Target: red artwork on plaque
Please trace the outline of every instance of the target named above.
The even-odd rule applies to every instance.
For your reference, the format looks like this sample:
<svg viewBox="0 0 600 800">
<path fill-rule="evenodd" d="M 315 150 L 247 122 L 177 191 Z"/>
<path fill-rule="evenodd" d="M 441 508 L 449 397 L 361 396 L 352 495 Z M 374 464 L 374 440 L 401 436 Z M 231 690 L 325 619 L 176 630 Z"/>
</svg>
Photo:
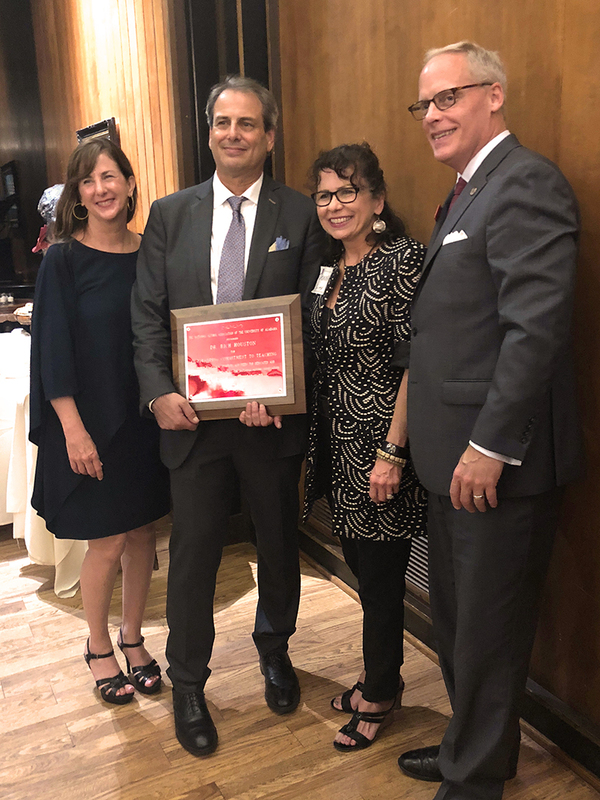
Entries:
<svg viewBox="0 0 600 800">
<path fill-rule="evenodd" d="M 191 323 L 183 325 L 185 346 L 186 380 L 188 399 L 197 402 L 236 398 L 275 397 L 285 395 L 286 384 L 284 350 L 283 319 L 281 314 Z"/>
</svg>

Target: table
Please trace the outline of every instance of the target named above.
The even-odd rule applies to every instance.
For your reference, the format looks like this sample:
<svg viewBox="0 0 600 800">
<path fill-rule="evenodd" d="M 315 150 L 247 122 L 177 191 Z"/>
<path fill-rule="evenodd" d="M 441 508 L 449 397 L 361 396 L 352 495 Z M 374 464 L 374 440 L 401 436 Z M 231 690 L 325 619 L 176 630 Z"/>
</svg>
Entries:
<svg viewBox="0 0 600 800">
<path fill-rule="evenodd" d="M 31 506 L 30 499 L 33 486 L 37 448 L 28 440 L 29 420 L 29 377 L 30 335 L 24 330 L 19 328 L 8 333 L 0 334 L 0 524 L 13 523 L 13 536 L 25 541 L 30 560 L 35 564 L 55 566 L 54 590 L 57 596 L 63 598 L 72 597 L 77 591 L 81 566 L 87 547 L 87 541 L 58 540 L 47 529 L 43 521 Z"/>
</svg>

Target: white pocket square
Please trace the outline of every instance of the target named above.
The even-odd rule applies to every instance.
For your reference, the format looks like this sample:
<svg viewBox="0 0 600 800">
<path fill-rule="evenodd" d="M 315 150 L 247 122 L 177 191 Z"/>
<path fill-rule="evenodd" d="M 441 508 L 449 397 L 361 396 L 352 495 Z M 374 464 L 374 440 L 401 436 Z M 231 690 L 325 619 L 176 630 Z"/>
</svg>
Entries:
<svg viewBox="0 0 600 800">
<path fill-rule="evenodd" d="M 442 243 L 442 246 L 452 243 L 468 239 L 468 237 L 464 230 L 458 231 L 453 231 L 445 236 Z"/>
</svg>

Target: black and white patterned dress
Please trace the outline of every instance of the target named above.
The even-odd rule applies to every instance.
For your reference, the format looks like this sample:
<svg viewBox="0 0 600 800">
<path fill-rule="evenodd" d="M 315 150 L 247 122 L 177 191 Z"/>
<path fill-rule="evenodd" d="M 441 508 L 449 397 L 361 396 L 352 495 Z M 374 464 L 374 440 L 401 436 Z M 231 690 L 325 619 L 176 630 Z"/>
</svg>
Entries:
<svg viewBox="0 0 600 800">
<path fill-rule="evenodd" d="M 356 266 L 347 266 L 336 303 L 327 325 L 323 325 L 325 303 L 335 283 L 338 271 L 336 262 L 325 293 L 316 297 L 311 313 L 311 343 L 317 364 L 313 379 L 312 417 L 306 473 L 304 518 L 308 517 L 314 502 L 323 494 L 316 476 L 324 467 L 318 464 L 318 416 L 319 396 L 328 396 L 331 446 L 332 534 L 342 537 L 387 541 L 424 534 L 426 523 L 426 493 L 416 477 L 410 461 L 404 469 L 399 492 L 389 502 L 377 504 L 369 499 L 369 477 L 376 458 L 376 448 L 386 439 L 393 414 L 398 390 L 407 360 L 410 335 L 410 305 L 419 277 L 426 250 L 419 242 L 403 236 L 368 255 Z"/>
</svg>

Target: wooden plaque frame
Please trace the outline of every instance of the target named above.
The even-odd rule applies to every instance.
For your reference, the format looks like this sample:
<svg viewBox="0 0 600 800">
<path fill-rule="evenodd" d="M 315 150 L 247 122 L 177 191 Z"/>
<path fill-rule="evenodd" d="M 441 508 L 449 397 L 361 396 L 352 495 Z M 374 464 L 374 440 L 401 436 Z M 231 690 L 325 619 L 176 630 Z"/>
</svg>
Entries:
<svg viewBox="0 0 600 800">
<path fill-rule="evenodd" d="M 120 146 L 120 138 L 116 123 L 115 117 L 111 117 L 85 127 L 76 131 L 77 142 L 80 144 L 89 139 L 102 137 L 107 138 Z"/>
<path fill-rule="evenodd" d="M 306 409 L 301 303 L 299 294 L 282 296 L 215 305 L 211 305 L 171 310 L 172 357 L 174 381 L 182 396 L 188 397 L 184 326 L 188 324 L 281 314 L 283 323 L 283 347 L 285 363 L 285 393 L 276 397 L 251 396 L 189 401 L 202 420 L 237 418 L 248 402 L 255 400 L 265 405 L 270 416 L 305 413 Z"/>
</svg>

